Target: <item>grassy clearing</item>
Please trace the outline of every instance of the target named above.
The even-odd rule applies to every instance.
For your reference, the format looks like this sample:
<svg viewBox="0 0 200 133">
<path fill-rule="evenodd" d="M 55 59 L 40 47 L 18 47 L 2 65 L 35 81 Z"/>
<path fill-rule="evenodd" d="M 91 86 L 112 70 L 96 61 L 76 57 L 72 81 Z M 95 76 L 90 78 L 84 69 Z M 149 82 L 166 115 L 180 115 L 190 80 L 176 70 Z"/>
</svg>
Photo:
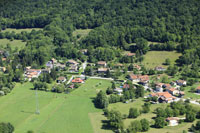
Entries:
<svg viewBox="0 0 200 133">
<path fill-rule="evenodd" d="M 87 36 L 92 29 L 78 29 L 74 31 L 73 34 L 74 37 L 77 37 L 77 35 L 81 35 L 80 36 L 79 40 Z"/>
<path fill-rule="evenodd" d="M 4 48 L 8 45 L 6 44 L 12 44 L 10 45 L 12 50 L 15 50 L 13 49 L 18 48 L 18 50 L 23 49 L 25 46 L 26 42 L 24 42 L 21 40 L 15 40 L 11 41 L 7 39 L 0 39 L 0 47 Z"/>
<path fill-rule="evenodd" d="M 12 92 L 6 96 L 0 98 L 0 121 L 7 122 L 11 122 L 15 127 L 15 133 L 24 133 L 29 130 L 33 130 L 35 132 L 41 132 L 56 133 L 54 132 L 62 133 L 60 132 L 75 133 L 79 132 L 86 133 L 92 133 L 97 130 L 92 125 L 90 113 L 101 112 L 101 110 L 95 108 L 93 102 L 92 104 L 92 99 L 100 89 L 104 90 L 111 85 L 110 81 L 104 80 L 88 79 L 84 85 L 69 94 L 58 94 L 49 92 L 45 92 L 39 91 L 38 93 L 39 101 L 40 115 L 35 115 L 35 91 L 28 89 L 34 86 L 30 83 L 26 83 L 22 85 L 18 83 Z"/>
<path fill-rule="evenodd" d="M 7 28 L 7 29 L 0 31 L 4 33 L 7 32 L 13 32 L 14 31 L 16 33 L 20 33 L 24 31 L 29 33 L 33 30 L 39 31 L 37 30 L 42 30 L 42 28 L 33 28 L 19 29 Z"/>
<path fill-rule="evenodd" d="M 173 52 L 165 51 L 149 51 L 144 57 L 144 61 L 141 63 L 144 65 L 148 68 L 155 68 L 157 66 L 161 66 L 166 67 L 168 67 L 163 65 L 163 64 L 167 58 L 169 58 L 171 62 L 171 64 L 175 64 L 175 62 L 181 54 L 174 51 Z"/>
<path fill-rule="evenodd" d="M 129 104 L 121 103 L 110 104 L 108 108 L 110 109 L 114 109 L 119 111 L 123 114 L 124 114 L 128 115 L 129 111 L 130 108 L 133 107 L 138 109 L 139 111 L 141 108 L 141 107 L 144 103 L 143 99 L 142 98 L 138 98 L 140 99 L 137 99 L 133 102 L 127 103 Z M 152 126 L 154 124 L 154 120 L 151 118 L 153 118 L 157 115 L 153 113 L 155 109 L 159 107 L 164 108 L 168 106 L 170 104 L 152 104 L 151 106 L 151 110 L 150 112 L 146 114 L 142 114 L 138 117 L 136 119 L 132 119 L 128 118 L 124 120 L 124 124 L 125 128 L 129 128 L 128 127 L 132 121 L 136 120 L 140 120 L 144 118 L 148 120 Z M 187 130 L 186 131 L 191 127 L 191 125 L 195 123 L 196 122 L 191 123 L 187 123 L 185 122 L 177 126 L 173 127 L 166 126 L 166 127 L 160 129 L 154 128 L 149 128 L 151 129 L 147 132 L 150 133 L 182 133 L 183 130 Z M 93 125 L 97 128 L 95 129 L 99 129 L 102 127 L 102 123 L 99 123 L 99 121 L 103 121 L 106 120 L 106 117 L 103 116 L 102 113 L 98 112 L 100 113 L 93 114 L 93 121 L 97 120 L 96 121 Z M 101 128 L 101 130 L 96 133 L 109 133 L 108 130 L 102 130 Z M 192 104 L 195 107 L 200 109 L 200 106 Z"/>
<path fill-rule="evenodd" d="M 185 96 L 183 97 L 187 98 L 196 99 L 200 99 L 200 95 L 199 95 L 195 93 L 190 92 L 191 88 L 194 87 L 195 88 L 199 86 L 199 84 L 195 84 L 191 87 L 192 86 L 185 87 L 184 93 L 185 91 Z"/>
</svg>

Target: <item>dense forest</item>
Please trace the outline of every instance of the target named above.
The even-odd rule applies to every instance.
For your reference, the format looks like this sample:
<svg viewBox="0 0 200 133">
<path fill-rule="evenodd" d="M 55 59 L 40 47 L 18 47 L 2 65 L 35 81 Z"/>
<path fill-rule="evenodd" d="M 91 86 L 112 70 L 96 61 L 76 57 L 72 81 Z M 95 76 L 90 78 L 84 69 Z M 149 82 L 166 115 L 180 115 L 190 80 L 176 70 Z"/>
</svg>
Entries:
<svg viewBox="0 0 200 133">
<path fill-rule="evenodd" d="M 117 57 L 121 58 L 118 50 L 127 50 L 144 54 L 150 49 L 157 50 L 177 50 L 183 54 L 177 62 L 181 65 L 188 65 L 192 63 L 200 66 L 200 55 L 199 51 L 200 47 L 199 43 L 200 39 L 200 0 L 174 0 L 172 1 L 160 0 L 87 0 L 19 0 L 15 1 L 11 0 L 2 0 L 0 3 L 0 29 L 11 28 L 43 28 L 43 31 L 17 34 L 15 33 L 1 33 L 0 38 L 12 38 L 24 40 L 28 42 L 26 48 L 20 51 L 19 56 L 15 57 L 22 63 L 24 67 L 28 65 L 35 64 L 39 66 L 45 63 L 50 57 L 64 57 L 84 60 L 87 58 L 78 50 L 85 48 L 89 48 L 90 50 L 87 55 L 90 62 L 95 62 L 99 60 L 111 60 Z M 93 29 L 86 38 L 77 41 L 77 38 L 72 36 L 72 32 L 76 29 Z M 160 42 L 164 43 L 163 45 L 149 46 L 144 44 L 145 41 L 156 42 Z M 135 43 L 138 45 L 130 45 Z"/>
</svg>

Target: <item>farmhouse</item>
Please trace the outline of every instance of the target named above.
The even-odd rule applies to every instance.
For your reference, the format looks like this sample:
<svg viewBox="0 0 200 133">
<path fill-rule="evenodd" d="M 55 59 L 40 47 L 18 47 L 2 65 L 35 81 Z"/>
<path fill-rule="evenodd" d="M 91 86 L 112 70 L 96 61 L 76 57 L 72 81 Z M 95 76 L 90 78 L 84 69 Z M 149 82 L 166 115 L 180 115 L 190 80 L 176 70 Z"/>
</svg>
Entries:
<svg viewBox="0 0 200 133">
<path fill-rule="evenodd" d="M 179 118 L 177 117 L 169 117 L 165 120 L 168 122 L 169 122 L 169 126 L 177 126 L 178 124 Z"/>
<path fill-rule="evenodd" d="M 97 62 L 97 65 L 100 67 L 106 67 L 107 65 L 108 64 L 104 61 L 101 61 Z"/>
<path fill-rule="evenodd" d="M 66 82 L 66 78 L 62 76 L 63 77 L 59 77 L 57 80 L 58 83 L 62 83 Z"/>
<path fill-rule="evenodd" d="M 80 78 L 76 78 L 72 80 L 72 83 L 85 83 L 83 82 L 85 81 Z"/>
</svg>

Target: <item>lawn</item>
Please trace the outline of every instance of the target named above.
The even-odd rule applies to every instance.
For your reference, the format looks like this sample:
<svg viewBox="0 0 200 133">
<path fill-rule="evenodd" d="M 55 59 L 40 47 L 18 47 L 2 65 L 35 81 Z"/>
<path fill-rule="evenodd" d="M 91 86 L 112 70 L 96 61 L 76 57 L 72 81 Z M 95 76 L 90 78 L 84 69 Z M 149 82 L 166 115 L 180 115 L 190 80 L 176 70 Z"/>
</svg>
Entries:
<svg viewBox="0 0 200 133">
<path fill-rule="evenodd" d="M 7 32 L 13 32 L 14 31 L 16 33 L 21 33 L 23 31 L 30 33 L 32 30 L 37 30 L 35 31 L 42 30 L 42 28 L 33 28 L 19 29 L 7 28 L 7 29 L 0 31 L 4 33 Z"/>
<path fill-rule="evenodd" d="M 100 89 L 104 90 L 111 85 L 110 81 L 104 80 L 88 79 L 84 85 L 69 94 L 60 94 L 49 92 L 45 92 L 39 91 L 38 93 L 40 114 L 38 115 L 35 114 L 35 91 L 31 90 L 32 84 L 30 83 L 26 83 L 22 85 L 18 83 L 12 92 L 6 96 L 0 97 L 0 121 L 5 122 L 10 122 L 14 125 L 16 133 L 24 133 L 29 130 L 33 130 L 34 132 L 63 133 L 61 132 L 70 133 L 76 133 L 80 132 L 85 133 L 92 133 L 98 129 L 93 125 L 92 118 L 93 118 L 90 114 L 101 112 L 103 112 L 99 109 L 95 109 L 93 102 L 92 104 L 92 99 Z"/>
<path fill-rule="evenodd" d="M 171 62 L 171 64 L 174 64 L 177 59 L 178 59 L 181 54 L 174 51 L 168 52 L 170 51 L 149 51 L 144 57 L 144 59 L 142 63 L 144 65 L 148 68 L 156 68 L 154 67 L 159 66 L 168 67 L 163 65 L 163 64 L 167 58 L 169 58 Z"/>
<path fill-rule="evenodd" d="M 5 47 L 8 45 L 6 44 L 10 44 L 10 45 L 13 51 L 14 49 L 15 51 L 16 46 L 18 49 L 19 50 L 25 47 L 26 42 L 22 42 L 22 40 L 15 40 L 11 41 L 7 39 L 0 39 L 0 47 L 6 48 Z"/>
<path fill-rule="evenodd" d="M 199 84 L 194 84 L 192 87 L 190 86 L 185 87 L 184 90 L 185 94 L 184 98 L 198 99 L 200 99 L 200 95 L 196 94 L 197 93 L 190 92 L 191 88 L 195 87 L 193 88 L 195 88 L 199 86 Z"/>
<path fill-rule="evenodd" d="M 78 29 L 74 31 L 73 34 L 74 37 L 77 37 L 77 35 L 81 35 L 80 36 L 79 40 L 82 38 L 86 37 L 92 29 Z"/>
</svg>

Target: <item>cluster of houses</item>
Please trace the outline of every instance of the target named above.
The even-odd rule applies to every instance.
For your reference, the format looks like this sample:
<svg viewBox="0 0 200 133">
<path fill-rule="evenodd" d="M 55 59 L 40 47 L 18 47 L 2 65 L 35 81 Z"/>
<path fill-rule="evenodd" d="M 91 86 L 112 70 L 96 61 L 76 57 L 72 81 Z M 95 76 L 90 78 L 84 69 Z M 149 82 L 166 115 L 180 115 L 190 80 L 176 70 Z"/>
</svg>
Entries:
<svg viewBox="0 0 200 133">
<path fill-rule="evenodd" d="M 51 71 L 51 69 L 56 68 L 59 70 L 62 70 L 66 68 L 66 65 L 69 66 L 69 72 L 78 72 L 78 65 L 79 63 L 73 60 L 69 60 L 65 63 L 67 64 L 61 63 L 59 63 L 56 59 L 52 58 L 51 60 L 47 62 L 45 66 L 46 66 L 46 69 L 31 69 L 30 65 L 29 67 L 26 67 L 24 74 L 25 80 L 26 78 L 29 82 L 30 81 L 34 78 L 38 78 L 39 77 L 41 73 L 50 73 Z M 62 77 L 60 77 L 59 82 L 65 82 L 65 79 Z M 3 70 L 5 69 L 3 68 L 2 68 Z"/>
<path fill-rule="evenodd" d="M 68 60 L 66 64 L 67 64 L 68 67 L 69 65 L 69 72 L 78 72 L 78 65 L 79 63 L 74 60 Z"/>
<path fill-rule="evenodd" d="M 149 97 L 156 97 L 158 98 L 158 102 L 162 102 L 161 103 L 163 102 L 168 103 L 175 101 L 179 100 L 178 99 L 177 97 L 181 97 L 184 96 L 184 92 L 180 90 L 180 86 L 186 85 L 186 81 L 182 80 L 177 80 L 176 82 L 172 82 L 171 84 L 160 83 L 156 83 L 155 86 L 154 92 L 150 94 L 149 93 Z"/>
<path fill-rule="evenodd" d="M 136 74 L 131 73 L 130 75 L 129 73 L 129 78 L 133 83 L 137 83 L 142 84 L 145 88 L 149 88 L 148 87 L 150 79 L 148 75 L 144 75 Z"/>
<path fill-rule="evenodd" d="M 98 73 L 103 74 L 105 74 L 107 71 L 108 70 L 106 61 L 98 61 L 97 63 L 98 69 Z"/>
</svg>

